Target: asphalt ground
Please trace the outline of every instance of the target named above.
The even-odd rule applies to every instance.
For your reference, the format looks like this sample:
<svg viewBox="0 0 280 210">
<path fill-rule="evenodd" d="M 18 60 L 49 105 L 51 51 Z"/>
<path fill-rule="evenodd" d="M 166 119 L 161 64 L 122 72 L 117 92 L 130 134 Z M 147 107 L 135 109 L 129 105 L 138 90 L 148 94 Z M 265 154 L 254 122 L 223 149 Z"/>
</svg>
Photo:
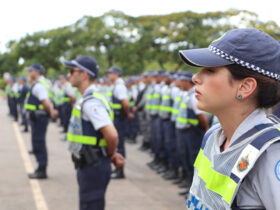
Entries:
<svg viewBox="0 0 280 210">
<path fill-rule="evenodd" d="M 30 141 L 30 133 L 22 133 L 19 122 L 13 122 L 9 116 L 6 101 L 0 99 L 0 139 L 1 143 L 0 150 L 0 210 L 78 210 L 78 188 L 75 171 L 68 152 L 66 148 L 66 142 L 60 140 L 65 135 L 60 133 L 62 129 L 55 123 L 49 123 L 47 134 L 48 162 L 48 179 L 44 180 L 28 180 L 27 173 L 32 172 L 37 165 L 34 157 L 26 152 L 31 148 Z M 126 179 L 118 180 L 111 180 L 106 195 L 106 210 L 181 210 L 185 209 L 185 199 L 178 195 L 178 187 L 167 181 L 150 169 L 145 165 L 153 159 L 150 154 L 138 150 L 140 142 L 140 137 L 137 144 L 126 144 L 127 156 L 127 160 L 125 168 Z"/>
</svg>

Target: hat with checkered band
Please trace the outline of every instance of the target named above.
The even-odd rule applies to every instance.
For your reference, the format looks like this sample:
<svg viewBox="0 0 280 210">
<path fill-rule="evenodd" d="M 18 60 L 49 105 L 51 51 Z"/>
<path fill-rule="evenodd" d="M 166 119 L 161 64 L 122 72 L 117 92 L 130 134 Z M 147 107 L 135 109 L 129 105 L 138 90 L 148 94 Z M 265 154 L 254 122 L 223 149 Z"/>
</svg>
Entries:
<svg viewBox="0 0 280 210">
<path fill-rule="evenodd" d="M 280 80 L 280 43 L 269 35 L 260 30 L 254 29 L 235 29 L 227 32 L 221 37 L 210 44 L 208 48 L 185 50 L 179 51 L 179 55 L 184 62 L 192 66 L 201 67 L 209 67 L 226 66 L 232 64 L 238 64 L 252 70 L 274 79 Z"/>
</svg>

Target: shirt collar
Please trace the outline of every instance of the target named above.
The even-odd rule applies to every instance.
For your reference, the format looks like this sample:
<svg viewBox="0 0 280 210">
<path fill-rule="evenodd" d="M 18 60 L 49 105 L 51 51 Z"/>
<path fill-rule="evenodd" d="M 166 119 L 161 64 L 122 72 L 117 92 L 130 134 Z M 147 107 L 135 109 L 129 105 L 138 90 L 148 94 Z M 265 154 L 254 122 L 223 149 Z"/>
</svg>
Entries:
<svg viewBox="0 0 280 210">
<path fill-rule="evenodd" d="M 254 127 L 260 124 L 272 123 L 266 116 L 266 115 L 263 109 L 262 109 L 259 108 L 254 111 L 242 121 L 235 131 L 231 139 L 229 147 L 240 137 L 248 131 Z M 218 135 L 219 135 L 218 142 L 220 147 L 222 145 L 226 138 L 223 130 L 221 129 Z"/>
<path fill-rule="evenodd" d="M 90 92 L 97 91 L 96 85 L 95 84 L 91 84 L 85 91 L 83 95 L 84 96 L 90 93 Z"/>
</svg>

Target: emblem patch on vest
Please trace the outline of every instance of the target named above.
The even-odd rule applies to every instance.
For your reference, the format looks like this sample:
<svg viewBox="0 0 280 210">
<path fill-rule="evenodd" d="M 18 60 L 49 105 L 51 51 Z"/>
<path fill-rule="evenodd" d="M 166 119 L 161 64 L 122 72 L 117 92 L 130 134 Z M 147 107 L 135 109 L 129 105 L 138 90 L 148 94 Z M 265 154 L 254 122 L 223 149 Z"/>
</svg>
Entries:
<svg viewBox="0 0 280 210">
<path fill-rule="evenodd" d="M 246 170 L 248 168 L 249 164 L 248 156 L 244 157 L 243 156 L 239 162 L 238 161 L 237 167 L 238 171 L 242 172 Z"/>
<path fill-rule="evenodd" d="M 275 170 L 275 174 L 278 180 L 280 181 L 280 160 L 276 163 Z"/>
</svg>

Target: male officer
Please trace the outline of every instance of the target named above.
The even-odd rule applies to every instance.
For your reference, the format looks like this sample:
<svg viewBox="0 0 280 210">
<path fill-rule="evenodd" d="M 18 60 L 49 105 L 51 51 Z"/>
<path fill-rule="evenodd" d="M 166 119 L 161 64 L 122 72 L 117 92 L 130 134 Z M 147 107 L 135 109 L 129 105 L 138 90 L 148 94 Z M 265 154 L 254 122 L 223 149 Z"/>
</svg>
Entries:
<svg viewBox="0 0 280 210">
<path fill-rule="evenodd" d="M 63 132 L 66 133 L 68 129 L 68 126 L 71 115 L 72 107 L 74 105 L 75 101 L 74 90 L 70 83 L 69 84 L 67 75 L 61 75 L 60 77 L 60 81 L 62 85 L 62 90 L 63 94 L 62 101 L 62 103 L 63 101 L 61 110 L 62 112 L 63 128 Z"/>
<path fill-rule="evenodd" d="M 110 179 L 111 171 L 110 158 L 116 167 L 121 167 L 124 163 L 124 158 L 117 152 L 118 136 L 117 132 L 113 124 L 112 124 L 113 112 L 110 107 L 109 103 L 93 83 L 96 79 L 98 75 L 98 64 L 92 57 L 86 56 L 80 56 L 75 59 L 76 60 L 64 62 L 64 65 L 71 69 L 70 81 L 73 86 L 78 88 L 82 95 L 82 98 L 77 101 L 73 109 L 70 121 L 67 135 L 68 143 L 68 149 L 72 154 L 72 158 L 75 164 L 75 168 L 77 169 L 77 176 L 79 187 L 80 210 L 103 210 L 105 206 L 105 192 Z"/>
<path fill-rule="evenodd" d="M 11 108 L 13 119 L 14 121 L 18 121 L 18 111 L 17 107 L 19 95 L 19 85 L 16 81 L 15 77 L 12 76 L 11 79 L 12 83 L 11 90 L 11 95 L 10 93 L 11 99 Z"/>
<path fill-rule="evenodd" d="M 26 115 L 26 111 L 24 109 L 24 104 L 27 94 L 29 90 L 28 86 L 26 84 L 26 78 L 23 76 L 18 79 L 19 87 L 19 96 L 18 101 L 20 109 L 21 119 L 22 117 L 22 123 L 21 123 L 24 127 L 23 132 L 28 132 L 28 124 Z"/>
<path fill-rule="evenodd" d="M 119 141 L 118 150 L 125 158 L 125 152 L 124 137 L 125 133 L 126 117 L 129 120 L 133 119 L 134 117 L 133 113 L 130 111 L 130 107 L 128 97 L 127 89 L 124 82 L 122 78 L 120 78 L 121 74 L 121 72 L 120 68 L 116 67 L 111 67 L 113 68 L 107 70 L 107 76 L 113 84 L 112 95 L 112 105 L 114 112 L 115 116 L 114 123 L 118 132 L 119 137 Z M 112 174 L 111 178 L 125 178 L 123 167 L 119 167 L 121 168 L 116 168 L 116 169 Z"/>
<path fill-rule="evenodd" d="M 29 178 L 45 179 L 47 176 L 46 170 L 47 166 L 47 159 L 46 138 L 46 134 L 49 117 L 54 118 L 57 116 L 57 110 L 54 109 L 52 104 L 49 98 L 48 89 L 49 89 L 48 84 L 43 76 L 43 66 L 38 63 L 34 63 L 28 68 L 29 72 L 29 76 L 32 82 L 34 82 L 31 88 L 30 92 L 30 96 L 29 96 L 25 105 L 25 109 L 28 110 L 31 127 L 31 136 L 33 152 L 35 156 L 38 163 L 38 167 L 33 174 L 29 174 Z"/>
</svg>

